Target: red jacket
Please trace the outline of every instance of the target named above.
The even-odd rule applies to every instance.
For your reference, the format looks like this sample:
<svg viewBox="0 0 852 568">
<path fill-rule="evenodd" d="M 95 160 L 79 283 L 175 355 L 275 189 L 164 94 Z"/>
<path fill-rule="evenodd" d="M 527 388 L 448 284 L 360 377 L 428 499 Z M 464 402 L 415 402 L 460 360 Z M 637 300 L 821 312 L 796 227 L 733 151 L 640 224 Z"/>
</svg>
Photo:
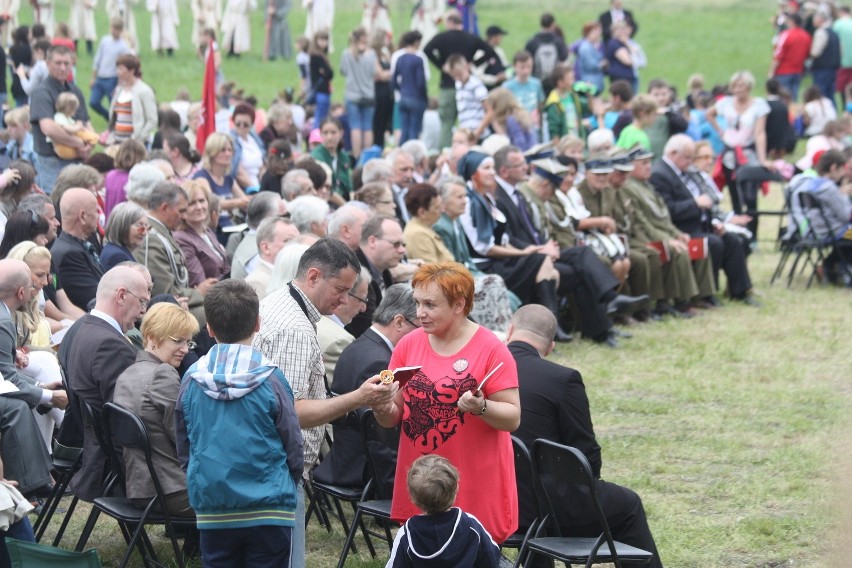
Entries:
<svg viewBox="0 0 852 568">
<path fill-rule="evenodd" d="M 786 30 L 779 36 L 773 56 L 777 64 L 774 75 L 802 74 L 804 70 L 804 65 L 806 60 L 809 56 L 811 44 L 811 36 L 801 28 L 797 27 Z"/>
</svg>

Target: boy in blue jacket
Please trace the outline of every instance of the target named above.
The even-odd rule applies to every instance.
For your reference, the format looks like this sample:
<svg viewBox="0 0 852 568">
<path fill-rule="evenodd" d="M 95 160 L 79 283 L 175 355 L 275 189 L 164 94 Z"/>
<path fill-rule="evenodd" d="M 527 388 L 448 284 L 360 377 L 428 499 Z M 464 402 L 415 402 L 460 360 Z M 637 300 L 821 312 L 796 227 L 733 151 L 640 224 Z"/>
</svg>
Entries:
<svg viewBox="0 0 852 568">
<path fill-rule="evenodd" d="M 303 471 L 303 442 L 291 391 L 281 370 L 251 347 L 252 338 L 259 328 L 259 301 L 253 289 L 242 280 L 226 280 L 212 286 L 204 301 L 208 332 L 219 342 L 188 370 L 183 379 L 175 410 L 175 423 L 178 458 L 187 475 L 188 497 L 197 517 L 203 566 L 209 568 L 241 566 L 254 568 L 290 566 L 290 545 L 296 506 L 296 488 Z"/>
<path fill-rule="evenodd" d="M 500 549 L 487 531 L 474 516 L 453 506 L 458 490 L 459 476 L 457 469 L 445 458 L 435 455 L 424 455 L 415 460 L 407 475 L 408 490 L 412 501 L 424 514 L 410 518 L 397 533 L 386 568 L 445 568 L 449 566 L 456 568 L 497 568 L 501 562 Z"/>
</svg>

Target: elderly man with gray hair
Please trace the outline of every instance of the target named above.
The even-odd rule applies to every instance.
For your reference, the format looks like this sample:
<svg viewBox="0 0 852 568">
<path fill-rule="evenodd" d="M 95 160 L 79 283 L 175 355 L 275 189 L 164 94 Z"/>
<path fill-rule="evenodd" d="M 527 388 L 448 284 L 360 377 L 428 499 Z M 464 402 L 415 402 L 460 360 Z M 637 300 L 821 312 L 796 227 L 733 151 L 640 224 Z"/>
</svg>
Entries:
<svg viewBox="0 0 852 568">
<path fill-rule="evenodd" d="M 360 201 L 351 201 L 340 207 L 329 217 L 328 226 L 328 237 L 337 238 L 346 244 L 351 250 L 356 251 L 360 245 L 362 229 L 364 224 L 371 214 L 370 206 Z"/>
<path fill-rule="evenodd" d="M 405 205 L 405 196 L 409 187 L 414 181 L 415 162 L 411 154 L 401 149 L 397 149 L 388 154 L 387 161 L 391 164 L 392 170 L 390 180 L 393 197 L 397 210 L 396 214 L 404 228 L 405 225 L 411 217 Z"/>
<path fill-rule="evenodd" d="M 253 271 L 244 279 L 256 292 L 259 299 L 263 299 L 267 294 L 267 290 L 272 274 L 276 257 L 286 244 L 299 236 L 299 232 L 295 225 L 288 219 L 281 217 L 271 217 L 263 220 L 257 230 L 255 240 L 257 252 L 255 265 Z"/>
<path fill-rule="evenodd" d="M 150 228 L 143 243 L 132 252 L 136 261 L 148 268 L 154 283 L 152 295 L 171 294 L 198 319 L 200 326 L 204 327 L 206 323 L 203 307 L 203 297 L 217 279 L 207 278 L 194 287 L 189 287 L 189 276 L 184 255 L 174 238 L 172 232 L 177 229 L 186 216 L 187 198 L 181 186 L 168 182 L 160 182 L 154 186 L 150 193 L 146 204 L 148 221 Z"/>
<path fill-rule="evenodd" d="M 148 199 L 152 190 L 158 183 L 166 181 L 166 177 L 162 170 L 155 165 L 146 162 L 142 162 L 132 167 L 129 172 L 128 179 L 125 190 L 127 200 L 134 202 L 144 208 L 147 207 Z"/>
<path fill-rule="evenodd" d="M 309 195 L 303 195 L 290 202 L 289 207 L 291 219 L 298 229 L 300 233 L 311 233 L 321 238 L 326 236 L 329 211 L 329 206 L 327 202 L 317 196 Z"/>
<path fill-rule="evenodd" d="M 389 182 L 392 174 L 392 168 L 390 162 L 385 159 L 378 158 L 367 161 L 362 168 L 362 185 L 374 182 Z"/>
<path fill-rule="evenodd" d="M 363 382 L 388 367 L 393 349 L 402 338 L 419 326 L 411 287 L 407 284 L 396 284 L 389 287 L 373 315 L 372 324 L 361 336 L 344 349 L 338 360 L 331 385 L 332 391 L 337 394 L 348 393 L 358 389 Z M 366 458 L 359 445 L 360 441 L 358 415 L 352 412 L 346 418 L 333 424 L 334 445 L 315 471 L 314 478 L 324 483 L 356 488 L 363 487 L 366 480 L 365 472 Z"/>
<path fill-rule="evenodd" d="M 298 168 L 287 172 L 282 179 L 281 184 L 281 195 L 284 200 L 289 202 L 302 195 L 312 195 L 316 193 L 313 183 L 307 170 Z"/>
<path fill-rule="evenodd" d="M 287 207 L 281 196 L 271 192 L 260 192 L 252 197 L 247 208 L 247 215 L 246 222 L 248 229 L 240 233 L 236 233 L 229 238 L 226 250 L 231 261 L 231 277 L 237 279 L 244 279 L 256 268 L 258 251 L 255 236 L 262 221 L 269 218 L 286 215 Z"/>
</svg>

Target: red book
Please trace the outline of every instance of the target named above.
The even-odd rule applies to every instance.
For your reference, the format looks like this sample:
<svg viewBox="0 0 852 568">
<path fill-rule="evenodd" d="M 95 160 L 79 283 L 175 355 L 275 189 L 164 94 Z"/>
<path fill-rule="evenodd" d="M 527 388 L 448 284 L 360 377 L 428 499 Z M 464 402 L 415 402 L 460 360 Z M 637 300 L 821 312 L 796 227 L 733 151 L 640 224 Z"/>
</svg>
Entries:
<svg viewBox="0 0 852 568">
<path fill-rule="evenodd" d="M 690 260 L 702 260 L 707 258 L 709 253 L 708 239 L 705 237 L 701 238 L 691 238 L 688 245 Z"/>
<path fill-rule="evenodd" d="M 204 80 L 202 90 L 202 106 L 199 117 L 200 121 L 196 135 L 196 147 L 200 154 L 203 154 L 207 138 L 211 134 L 215 132 L 215 120 L 216 106 L 215 69 L 214 54 L 216 47 L 212 44 L 207 47 Z"/>
<path fill-rule="evenodd" d="M 671 258 L 667 243 L 663 241 L 655 241 L 647 244 L 651 247 L 659 251 L 661 264 L 665 264 L 669 262 Z"/>
</svg>

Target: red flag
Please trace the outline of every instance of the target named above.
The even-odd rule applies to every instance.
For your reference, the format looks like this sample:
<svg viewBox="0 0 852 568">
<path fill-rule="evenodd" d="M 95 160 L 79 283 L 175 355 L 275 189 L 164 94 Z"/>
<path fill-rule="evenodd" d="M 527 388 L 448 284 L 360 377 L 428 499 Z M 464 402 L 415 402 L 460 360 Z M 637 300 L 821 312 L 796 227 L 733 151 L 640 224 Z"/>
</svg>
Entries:
<svg viewBox="0 0 852 568">
<path fill-rule="evenodd" d="M 211 41 L 208 45 L 203 86 L 202 91 L 202 107 L 200 111 L 200 120 L 196 135 L 196 148 L 202 155 L 206 142 L 208 136 L 215 132 L 215 123 L 216 103 L 215 70 L 214 53 L 217 46 Z"/>
</svg>

